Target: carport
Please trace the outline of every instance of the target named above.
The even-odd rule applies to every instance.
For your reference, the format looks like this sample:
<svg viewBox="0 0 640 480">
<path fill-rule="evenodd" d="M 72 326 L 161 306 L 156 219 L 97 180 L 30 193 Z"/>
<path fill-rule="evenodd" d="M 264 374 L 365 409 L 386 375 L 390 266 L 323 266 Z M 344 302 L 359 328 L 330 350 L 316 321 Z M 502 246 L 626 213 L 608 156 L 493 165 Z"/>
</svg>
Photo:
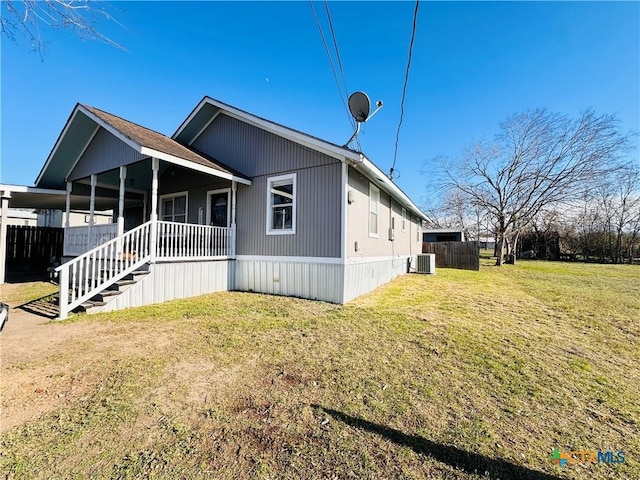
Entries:
<svg viewBox="0 0 640 480">
<path fill-rule="evenodd" d="M 88 210 L 90 206 L 87 194 L 88 187 L 81 184 L 73 184 L 74 191 L 67 195 L 67 190 L 59 190 L 39 188 L 31 186 L 12 185 L 0 184 L 0 206 L 2 214 L 0 218 L 0 284 L 5 282 L 6 278 L 7 248 L 7 221 L 9 208 L 48 209 L 65 211 L 67 219 L 71 209 Z M 95 210 L 107 210 L 117 208 L 118 204 L 117 192 L 107 189 L 97 188 L 95 192 Z"/>
</svg>

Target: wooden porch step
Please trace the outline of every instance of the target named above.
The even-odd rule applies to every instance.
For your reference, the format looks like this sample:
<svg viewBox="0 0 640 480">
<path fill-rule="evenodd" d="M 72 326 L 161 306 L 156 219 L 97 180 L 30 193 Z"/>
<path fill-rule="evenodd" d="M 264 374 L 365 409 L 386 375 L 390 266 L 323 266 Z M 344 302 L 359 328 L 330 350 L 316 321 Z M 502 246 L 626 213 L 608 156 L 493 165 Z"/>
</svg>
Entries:
<svg viewBox="0 0 640 480">
<path fill-rule="evenodd" d="M 115 297 L 121 294 L 128 286 L 136 284 L 141 279 L 150 273 L 148 270 L 144 270 L 145 266 L 140 267 L 142 268 L 132 272 L 124 277 L 120 280 L 115 282 L 92 297 L 73 310 L 74 313 L 95 313 L 95 311 L 101 311 L 97 308 L 104 306 Z M 101 277 L 106 270 L 102 270 L 99 272 Z M 72 301 L 70 297 L 68 301 Z"/>
<path fill-rule="evenodd" d="M 102 301 L 96 301 L 90 300 L 83 303 L 75 309 L 74 308 L 74 312 L 78 313 L 81 312 L 87 312 L 93 308 L 98 307 L 105 305 L 106 305 L 106 302 Z"/>
<path fill-rule="evenodd" d="M 111 297 L 113 297 L 121 294 L 122 292 L 118 290 L 103 290 L 103 291 L 99 293 L 90 299 L 90 301 L 95 301 L 104 302 Z"/>
</svg>

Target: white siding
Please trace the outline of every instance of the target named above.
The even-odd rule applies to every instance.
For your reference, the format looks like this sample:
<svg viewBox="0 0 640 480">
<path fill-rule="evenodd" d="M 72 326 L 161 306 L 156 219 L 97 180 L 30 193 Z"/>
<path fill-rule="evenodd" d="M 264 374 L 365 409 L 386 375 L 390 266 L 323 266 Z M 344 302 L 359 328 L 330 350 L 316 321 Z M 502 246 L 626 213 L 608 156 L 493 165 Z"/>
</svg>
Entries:
<svg viewBox="0 0 640 480">
<path fill-rule="evenodd" d="M 393 259 L 378 260 L 372 259 L 363 259 L 358 263 L 355 262 L 344 266 L 344 288 L 343 303 L 346 303 L 355 298 L 361 295 L 369 292 L 388 282 L 394 278 L 407 272 L 407 256 L 401 256 Z"/>
<path fill-rule="evenodd" d="M 256 292 L 318 300 L 334 303 L 342 303 L 343 274 L 343 265 L 327 263 L 301 262 L 270 260 L 235 260 L 235 289 L 248 292 Z"/>
<path fill-rule="evenodd" d="M 149 273 L 104 306 L 100 311 L 111 311 L 163 302 L 175 299 L 191 297 L 214 292 L 231 290 L 229 260 L 216 261 L 183 262 L 169 263 L 157 263 L 149 266 Z"/>
</svg>

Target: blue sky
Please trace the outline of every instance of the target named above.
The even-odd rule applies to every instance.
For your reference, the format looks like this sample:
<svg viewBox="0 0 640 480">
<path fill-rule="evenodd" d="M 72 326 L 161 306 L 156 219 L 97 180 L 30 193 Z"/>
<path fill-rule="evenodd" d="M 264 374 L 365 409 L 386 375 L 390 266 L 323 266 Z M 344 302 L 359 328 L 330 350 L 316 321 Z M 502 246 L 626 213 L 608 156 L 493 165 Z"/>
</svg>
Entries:
<svg viewBox="0 0 640 480">
<path fill-rule="evenodd" d="M 16 43 L 2 39 L 1 78 L 1 159 L 0 182 L 32 185 L 76 102 L 92 105 L 171 136 L 204 94 L 291 127 L 342 145 L 353 131 L 341 99 L 308 1 L 290 2 L 113 2 L 108 9 L 120 24 L 103 22 L 98 29 L 127 48 L 126 52 L 98 42 L 84 42 L 66 31 L 44 31 L 49 46 L 43 62 L 22 38 Z M 493 137 L 501 121 L 511 114 L 540 106 L 575 117 L 585 108 L 618 116 L 622 130 L 640 132 L 640 2 L 421 2 L 396 167 L 401 176 L 395 182 L 420 204 L 430 177 L 420 172 L 433 170 L 437 157 L 455 157 L 473 140 Z M 365 153 L 386 172 L 391 167 L 414 7 L 414 2 L 329 2 L 329 6 L 349 91 L 365 90 L 373 101 L 383 100 L 384 108 L 364 126 L 359 141 Z M 313 4 L 330 42 L 324 3 Z M 638 160 L 638 148 L 630 156 Z"/>
</svg>

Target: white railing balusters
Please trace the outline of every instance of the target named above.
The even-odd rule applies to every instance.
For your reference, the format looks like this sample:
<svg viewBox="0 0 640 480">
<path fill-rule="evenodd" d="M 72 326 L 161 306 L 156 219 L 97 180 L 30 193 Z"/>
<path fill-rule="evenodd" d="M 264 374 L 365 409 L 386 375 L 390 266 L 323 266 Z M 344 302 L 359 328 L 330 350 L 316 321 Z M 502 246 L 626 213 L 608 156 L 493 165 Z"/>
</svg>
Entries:
<svg viewBox="0 0 640 480">
<path fill-rule="evenodd" d="M 160 221 L 154 225 L 149 221 L 118 237 L 113 238 L 64 264 L 56 268 L 60 276 L 60 318 L 65 318 L 70 311 L 152 259 L 154 253 L 157 261 L 183 261 L 221 259 L 233 257 L 235 244 L 234 229 L 228 228 Z M 151 234 L 155 230 L 158 234 L 153 240 Z M 151 245 L 155 245 L 156 251 L 151 253 Z"/>
<path fill-rule="evenodd" d="M 185 224 L 172 222 L 158 221 L 157 258 L 164 261 L 177 260 L 201 260 L 223 258 L 231 255 L 232 228 L 217 227 L 191 224 Z"/>
<path fill-rule="evenodd" d="M 151 222 L 148 222 L 118 237 L 114 238 L 63 264 L 56 269 L 60 275 L 60 318 L 66 318 L 69 312 L 81 304 L 138 268 L 150 259 L 149 240 Z"/>
</svg>

